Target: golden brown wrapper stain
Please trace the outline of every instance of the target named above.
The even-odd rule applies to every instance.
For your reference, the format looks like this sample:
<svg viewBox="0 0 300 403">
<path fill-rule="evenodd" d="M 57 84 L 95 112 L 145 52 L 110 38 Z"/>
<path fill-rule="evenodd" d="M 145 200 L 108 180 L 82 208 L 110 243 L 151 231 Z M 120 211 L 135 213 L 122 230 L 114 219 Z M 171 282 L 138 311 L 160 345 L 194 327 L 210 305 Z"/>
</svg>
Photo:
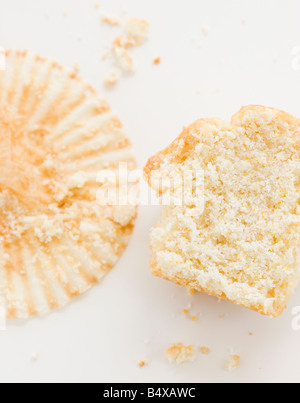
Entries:
<svg viewBox="0 0 300 403">
<path fill-rule="evenodd" d="M 8 257 L 5 267 L 5 296 L 7 307 L 7 317 L 28 317 L 46 313 L 58 308 L 87 290 L 101 278 L 113 265 L 107 262 L 116 262 L 127 245 L 134 225 L 136 214 L 132 213 L 128 222 L 122 226 L 112 220 L 110 225 L 117 233 L 112 239 L 99 232 L 102 242 L 110 244 L 107 260 L 100 258 L 90 247 L 97 239 L 96 234 L 81 232 L 80 222 L 84 220 L 91 221 L 101 229 L 101 209 L 106 208 L 98 205 L 96 198 L 97 189 L 96 176 L 100 169 L 112 169 L 117 171 L 120 162 L 127 162 L 129 171 L 137 168 L 129 139 L 122 132 L 122 123 L 112 112 L 107 102 L 97 95 L 96 91 L 81 78 L 56 63 L 26 51 L 6 51 L 8 72 L 0 72 L 0 92 L 4 88 L 4 104 L 0 96 L 0 139 L 10 138 L 11 154 L 0 163 L 4 164 L 0 178 L 0 200 L 2 204 L 0 234 L 4 237 L 3 248 Z M 94 178 L 70 188 L 69 179 L 80 171 Z M 71 249 L 57 250 L 55 257 L 52 250 L 65 238 L 69 240 Z M 92 141 L 96 136 L 103 139 L 93 149 L 83 148 L 87 141 Z M 77 129 L 77 137 L 66 148 L 63 144 L 66 135 L 68 144 L 71 133 Z M 94 129 L 82 130 L 92 120 Z M 63 154 L 68 149 L 68 160 L 63 160 Z M 2 142 L 2 151 L 7 152 L 7 145 Z M 17 284 L 22 290 L 22 295 L 17 295 Z M 40 306 L 37 292 L 42 298 Z M 107 144 L 104 138 L 110 134 Z M 50 94 L 55 90 L 55 97 Z M 39 108 L 43 101 L 43 109 Z"/>
</svg>

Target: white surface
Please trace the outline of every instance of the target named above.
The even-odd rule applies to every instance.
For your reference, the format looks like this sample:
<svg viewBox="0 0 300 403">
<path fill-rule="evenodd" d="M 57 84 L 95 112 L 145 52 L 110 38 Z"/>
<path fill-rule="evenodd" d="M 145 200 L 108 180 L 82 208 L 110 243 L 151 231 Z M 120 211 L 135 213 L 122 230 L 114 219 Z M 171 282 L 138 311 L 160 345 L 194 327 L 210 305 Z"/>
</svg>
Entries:
<svg viewBox="0 0 300 403">
<path fill-rule="evenodd" d="M 217 116 L 228 119 L 243 105 L 254 103 L 281 108 L 299 116 L 300 72 L 292 68 L 292 49 L 300 44 L 300 1 L 294 0 L 99 0 L 100 7 L 98 11 L 93 7 L 97 0 L 0 0 L 0 46 L 7 48 L 31 48 L 70 67 L 78 62 L 84 76 L 103 93 L 118 113 L 135 145 L 140 165 L 144 164 L 148 157 L 166 145 L 179 134 L 183 126 L 201 117 Z M 300 332 L 292 329 L 292 309 L 300 304 L 300 289 L 298 289 L 281 319 L 272 320 L 255 313 L 205 295 L 188 296 L 184 289 L 151 276 L 148 269 L 149 255 L 149 230 L 160 214 L 156 206 L 141 209 L 135 233 L 127 251 L 119 263 L 101 284 L 63 310 L 41 319 L 34 319 L 24 323 L 9 323 L 6 331 L 0 332 L 0 382 L 189 382 L 300 382 Z M 124 10 L 127 15 L 145 18 L 151 23 L 150 42 L 134 51 L 137 61 L 137 75 L 123 79 L 115 89 L 105 90 L 102 83 L 105 73 L 112 71 L 111 65 L 100 61 L 105 45 L 119 32 L 116 28 L 100 25 L 101 12 L 123 16 Z M 210 356 L 199 356 L 194 363 L 177 366 L 168 365 L 164 357 L 164 350 L 175 342 L 209 346 L 213 350 Z M 235 373 L 227 373 L 223 368 L 231 347 L 242 356 L 241 366 Z M 191 301 L 193 306 L 192 313 L 201 315 L 195 323 L 183 316 L 181 312 Z M 145 358 L 149 359 L 149 365 L 141 370 L 136 363 Z M 152 66 L 152 60 L 159 55 L 163 59 L 160 66 Z M 200 29 L 204 23 L 211 32 L 205 37 Z M 34 361 L 31 357 L 33 352 L 40 352 L 40 358 Z M 223 320 L 218 317 L 222 314 L 229 314 Z"/>
</svg>

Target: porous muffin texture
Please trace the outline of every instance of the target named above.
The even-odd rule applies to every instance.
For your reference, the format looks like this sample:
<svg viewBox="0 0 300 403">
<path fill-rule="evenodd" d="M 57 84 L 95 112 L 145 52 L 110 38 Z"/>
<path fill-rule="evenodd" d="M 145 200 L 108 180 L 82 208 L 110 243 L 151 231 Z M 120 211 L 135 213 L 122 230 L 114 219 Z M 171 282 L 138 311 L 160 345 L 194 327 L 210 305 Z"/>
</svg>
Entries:
<svg viewBox="0 0 300 403">
<path fill-rule="evenodd" d="M 299 186 L 300 182 L 299 169 L 300 128 L 298 119 L 284 112 L 275 109 L 258 106 L 243 107 L 232 119 L 231 123 L 218 119 L 201 119 L 183 130 L 182 134 L 166 149 L 150 159 L 144 171 L 146 180 L 162 196 L 169 192 L 177 197 L 176 180 L 171 189 L 164 184 L 174 172 L 188 174 L 197 185 L 184 190 L 184 203 L 165 203 L 162 208 L 162 219 L 152 231 L 152 254 L 151 267 L 154 274 L 182 285 L 222 298 L 272 317 L 280 316 L 300 279 L 297 255 L 299 244 Z M 203 185 L 196 182 L 196 173 L 203 170 Z M 163 181 L 153 180 L 158 171 Z"/>
</svg>

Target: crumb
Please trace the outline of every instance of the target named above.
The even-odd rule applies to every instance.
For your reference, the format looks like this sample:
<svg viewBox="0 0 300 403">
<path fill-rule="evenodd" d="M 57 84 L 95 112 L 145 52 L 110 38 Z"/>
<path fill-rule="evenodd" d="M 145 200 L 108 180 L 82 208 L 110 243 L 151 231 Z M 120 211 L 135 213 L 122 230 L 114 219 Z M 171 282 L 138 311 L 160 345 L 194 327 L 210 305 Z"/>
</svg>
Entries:
<svg viewBox="0 0 300 403">
<path fill-rule="evenodd" d="M 226 364 L 226 369 L 231 372 L 232 371 L 236 370 L 239 366 L 240 364 L 240 356 L 238 355 L 231 355 Z"/>
<path fill-rule="evenodd" d="M 195 357 L 195 350 L 194 346 L 190 345 L 191 346 L 185 346 L 181 343 L 179 343 L 172 346 L 168 349 L 166 351 L 166 356 L 170 362 L 175 362 L 178 364 L 193 361 Z"/>
<path fill-rule="evenodd" d="M 123 35 L 122 35 L 118 37 L 113 41 L 113 46 L 121 47 L 122 48 L 127 49 L 136 45 L 136 44 L 135 40 L 131 37 Z"/>
<path fill-rule="evenodd" d="M 129 54 L 125 48 L 117 46 L 113 46 L 113 53 L 116 61 L 119 67 L 124 71 L 129 72 L 133 72 L 135 71 L 134 67 L 134 63 L 132 58 Z"/>
<path fill-rule="evenodd" d="M 250 331 L 249 336 L 253 336 L 253 333 L 251 332 Z"/>
<path fill-rule="evenodd" d="M 112 26 L 120 26 L 121 24 L 120 20 L 117 18 L 113 16 L 104 15 L 101 19 L 102 23 L 105 23 Z"/>
<path fill-rule="evenodd" d="M 136 45 L 141 45 L 146 42 L 148 38 L 149 28 L 149 24 L 147 21 L 134 17 L 130 17 L 132 18 L 129 18 L 125 25 L 126 30 L 128 34 L 131 37 L 135 39 Z"/>
<path fill-rule="evenodd" d="M 36 361 L 37 360 L 39 359 L 40 355 L 39 353 L 35 352 L 34 351 L 31 355 L 32 360 Z"/>
<path fill-rule="evenodd" d="M 219 315 L 219 317 L 220 319 L 224 319 L 225 317 L 225 315 Z"/>
<path fill-rule="evenodd" d="M 118 80 L 119 82 L 120 75 L 117 73 L 112 73 L 108 75 L 107 75 L 104 81 L 105 86 L 111 86 L 117 84 Z"/>
<path fill-rule="evenodd" d="M 145 21 L 131 16 L 125 25 L 125 34 L 119 36 L 115 38 L 111 45 L 109 50 L 102 59 L 106 59 L 110 55 L 112 56 L 116 64 L 119 68 L 125 72 L 135 72 L 134 63 L 133 59 L 128 52 L 128 49 L 143 44 L 148 38 L 149 24 Z M 113 17 L 103 16 L 101 21 L 113 25 L 121 25 L 121 22 L 117 19 Z"/>
<path fill-rule="evenodd" d="M 197 317 L 196 316 L 192 316 L 191 319 L 192 321 L 196 321 L 197 319 Z"/>
<path fill-rule="evenodd" d="M 207 25 L 202 25 L 201 28 L 201 30 L 204 36 L 207 36 L 208 35 L 210 31 Z"/>
<path fill-rule="evenodd" d="M 188 315 L 189 311 L 188 309 L 185 309 L 181 312 L 185 315 Z"/>
<path fill-rule="evenodd" d="M 153 64 L 156 65 L 160 64 L 161 63 L 161 59 L 162 58 L 158 57 L 154 59 Z"/>
<path fill-rule="evenodd" d="M 141 368 L 145 367 L 147 364 L 147 362 L 143 360 L 141 360 L 140 362 L 139 360 L 138 366 Z"/>
<path fill-rule="evenodd" d="M 188 288 L 188 294 L 191 295 L 195 295 L 197 292 L 197 290 L 192 288 Z"/>
<path fill-rule="evenodd" d="M 200 350 L 203 355 L 207 355 L 210 354 L 211 351 L 210 348 L 203 346 L 199 348 L 201 349 Z"/>
<path fill-rule="evenodd" d="M 99 3 L 95 3 L 94 7 L 97 9 L 100 7 Z"/>
</svg>

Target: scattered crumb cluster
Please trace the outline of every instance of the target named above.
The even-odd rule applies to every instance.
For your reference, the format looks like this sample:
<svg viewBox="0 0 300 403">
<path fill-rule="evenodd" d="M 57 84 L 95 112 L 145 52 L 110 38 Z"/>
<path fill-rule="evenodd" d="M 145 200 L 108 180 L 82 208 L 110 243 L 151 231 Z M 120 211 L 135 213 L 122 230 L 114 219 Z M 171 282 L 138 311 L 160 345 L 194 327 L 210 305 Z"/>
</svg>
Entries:
<svg viewBox="0 0 300 403">
<path fill-rule="evenodd" d="M 167 359 L 171 362 L 175 362 L 178 364 L 193 361 L 195 358 L 195 347 L 191 345 L 187 346 L 181 343 L 179 343 L 172 346 L 166 350 L 166 355 Z"/>
<path fill-rule="evenodd" d="M 195 315 L 190 314 L 190 310 L 192 309 L 192 304 L 190 304 L 192 303 L 188 304 L 187 308 L 183 309 L 182 313 L 192 321 L 195 321 L 199 318 Z M 200 315 L 201 317 L 201 314 Z"/>
<path fill-rule="evenodd" d="M 231 355 L 226 363 L 225 369 L 231 372 L 235 370 L 239 367 L 240 363 L 240 356 L 238 355 Z"/>
<path fill-rule="evenodd" d="M 110 43 L 106 52 L 102 58 L 103 60 L 110 59 L 117 70 L 108 74 L 104 79 L 104 85 L 108 87 L 116 85 L 119 81 L 123 73 L 132 73 L 136 72 L 135 63 L 130 51 L 134 48 L 143 45 L 148 40 L 149 30 L 149 24 L 146 20 L 134 17 L 129 17 L 124 22 L 123 18 L 107 14 L 101 14 L 101 21 L 102 23 L 121 30 L 120 34 L 114 38 L 114 40 Z M 160 65 L 161 59 L 158 55 L 153 61 L 153 65 Z M 79 69 L 78 65 L 74 65 L 74 76 L 79 73 Z M 47 11 L 44 16 L 48 21 L 51 17 Z M 94 8 L 99 10 L 100 6 L 99 3 L 95 3 Z M 83 39 L 81 35 L 77 37 L 79 42 Z M 68 16 L 68 12 L 63 12 L 64 17 Z"/>
<path fill-rule="evenodd" d="M 121 76 L 121 73 L 135 73 L 135 63 L 130 53 L 130 49 L 144 44 L 148 39 L 149 29 L 149 25 L 147 21 L 135 17 L 131 17 L 124 23 L 118 18 L 111 16 L 102 16 L 102 23 L 108 24 L 112 26 L 118 26 L 123 28 L 123 33 L 115 38 L 109 47 L 108 51 L 102 58 L 105 59 L 110 58 L 118 68 L 118 72 L 111 73 L 105 78 L 104 82 L 106 86 L 115 85 L 119 80 Z M 160 59 L 156 59 L 156 64 L 160 63 Z"/>
<path fill-rule="evenodd" d="M 167 359 L 171 362 L 175 362 L 178 364 L 192 361 L 194 360 L 196 356 L 197 349 L 196 347 L 192 345 L 186 346 L 182 343 L 178 343 L 173 345 L 169 348 L 166 351 L 166 355 Z M 211 351 L 209 347 L 201 346 L 200 350 L 203 355 L 208 355 Z"/>
<path fill-rule="evenodd" d="M 194 361 L 196 357 L 197 351 L 197 347 L 190 345 L 186 346 L 182 343 L 178 343 L 173 345 L 166 350 L 165 354 L 169 362 L 179 364 Z M 235 354 L 231 354 L 225 365 L 225 369 L 231 372 L 235 370 L 239 367 L 240 363 L 240 356 Z M 208 355 L 211 353 L 211 349 L 206 346 L 202 346 L 198 349 L 202 355 Z"/>
<path fill-rule="evenodd" d="M 184 309 L 183 312 L 183 313 L 186 317 L 187 315 L 191 321 L 195 321 L 197 320 L 197 316 L 193 315 L 189 315 L 189 311 L 188 309 Z"/>
</svg>

